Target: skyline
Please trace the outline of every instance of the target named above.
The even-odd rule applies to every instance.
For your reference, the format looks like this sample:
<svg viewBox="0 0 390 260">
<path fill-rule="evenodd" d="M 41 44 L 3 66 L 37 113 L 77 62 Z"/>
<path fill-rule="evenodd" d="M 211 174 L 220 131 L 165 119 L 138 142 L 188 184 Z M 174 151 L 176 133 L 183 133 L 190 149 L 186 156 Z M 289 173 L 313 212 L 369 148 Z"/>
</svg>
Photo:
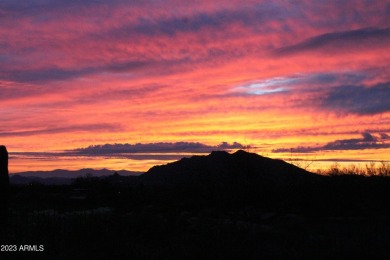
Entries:
<svg viewBox="0 0 390 260">
<path fill-rule="evenodd" d="M 317 160 L 375 161 L 389 160 L 390 142 L 390 1 L 300 1 L 298 5 L 293 1 L 192 1 L 191 3 L 179 1 L 52 1 L 39 0 L 20 2 L 0 0 L 0 116 L 1 120 L 0 141 L 10 151 L 10 172 L 61 168 L 72 169 L 90 167 L 135 170 L 147 170 L 150 166 L 174 160 L 183 155 L 207 153 L 215 149 L 227 150 L 248 149 L 273 158 L 299 158 Z"/>
</svg>

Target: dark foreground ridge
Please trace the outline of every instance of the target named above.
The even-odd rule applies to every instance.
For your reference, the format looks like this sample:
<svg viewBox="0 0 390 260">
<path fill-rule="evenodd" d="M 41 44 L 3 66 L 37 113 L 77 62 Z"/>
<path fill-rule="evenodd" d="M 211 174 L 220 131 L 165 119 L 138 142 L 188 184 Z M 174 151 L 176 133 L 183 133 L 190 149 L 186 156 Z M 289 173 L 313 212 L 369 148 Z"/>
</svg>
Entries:
<svg viewBox="0 0 390 260">
<path fill-rule="evenodd" d="M 374 176 L 370 177 L 356 176 L 318 176 L 280 160 L 276 160 L 243 151 L 230 154 L 225 152 L 213 152 L 206 156 L 195 156 L 164 165 L 154 167 L 141 176 L 122 176 L 119 172 L 106 177 L 78 177 L 69 185 L 44 185 L 37 183 L 26 185 L 11 185 L 9 219 L 6 230 L 2 234 L 1 244 L 34 245 L 44 245 L 45 252 L 33 252 L 40 259 L 173 259 L 390 259 L 390 250 L 388 246 L 390 239 L 390 178 Z"/>
</svg>

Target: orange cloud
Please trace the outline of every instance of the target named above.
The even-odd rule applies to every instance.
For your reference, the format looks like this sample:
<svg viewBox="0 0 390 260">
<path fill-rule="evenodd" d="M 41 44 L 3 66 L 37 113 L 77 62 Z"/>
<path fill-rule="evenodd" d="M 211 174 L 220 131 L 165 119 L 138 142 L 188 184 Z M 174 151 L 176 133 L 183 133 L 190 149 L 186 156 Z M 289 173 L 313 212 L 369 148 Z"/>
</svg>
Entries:
<svg viewBox="0 0 390 260">
<path fill-rule="evenodd" d="M 0 113 L 3 127 L 0 131 L 0 142 L 8 146 L 10 151 L 57 151 L 104 143 L 200 142 L 212 146 L 225 142 L 237 142 L 258 147 L 256 151 L 278 156 L 273 150 L 297 147 L 323 146 L 336 140 L 356 139 L 356 135 L 367 132 L 377 135 L 390 133 L 389 86 L 390 82 L 389 5 L 382 1 L 365 2 L 350 0 L 321 2 L 305 1 L 295 4 L 278 1 L 194 1 L 190 3 L 179 1 L 137 1 L 130 3 L 119 1 L 92 1 L 8 2 L 0 5 Z M 369 158 L 384 158 L 389 149 L 368 149 L 363 153 Z M 339 157 L 363 159 L 357 152 L 345 149 Z M 132 161 L 139 169 L 151 165 Z"/>
</svg>

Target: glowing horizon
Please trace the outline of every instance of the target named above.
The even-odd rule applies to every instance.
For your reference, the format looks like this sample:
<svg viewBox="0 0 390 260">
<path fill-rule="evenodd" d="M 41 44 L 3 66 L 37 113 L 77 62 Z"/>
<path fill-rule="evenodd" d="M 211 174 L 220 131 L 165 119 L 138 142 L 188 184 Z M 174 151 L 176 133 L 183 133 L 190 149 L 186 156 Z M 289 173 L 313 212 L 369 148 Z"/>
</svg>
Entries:
<svg viewBox="0 0 390 260">
<path fill-rule="evenodd" d="M 55 152 L 72 151 L 93 146 L 123 144 L 142 144 L 144 148 L 154 144 L 170 143 L 182 147 L 174 153 L 194 153 L 194 144 L 201 144 L 208 147 L 204 153 L 224 143 L 237 145 L 232 148 L 223 145 L 220 149 L 237 149 L 249 146 L 256 152 L 274 158 L 314 158 L 319 160 L 376 161 L 390 161 L 390 4 L 385 1 L 302 1 L 298 4 L 284 1 L 152 1 L 50 1 L 35 0 L 26 2 L 4 1 L 0 4 L 0 114 L 2 125 L 0 132 L 0 144 L 6 145 L 11 155 L 10 172 L 63 168 L 67 169 L 86 168 L 91 165 L 116 169 L 147 170 L 151 165 L 165 163 L 177 157 L 151 157 L 140 159 L 131 151 L 125 156 L 116 150 L 110 154 L 84 154 L 80 157 L 66 155 L 52 156 Z M 152 156 L 154 150 L 147 150 Z"/>
</svg>

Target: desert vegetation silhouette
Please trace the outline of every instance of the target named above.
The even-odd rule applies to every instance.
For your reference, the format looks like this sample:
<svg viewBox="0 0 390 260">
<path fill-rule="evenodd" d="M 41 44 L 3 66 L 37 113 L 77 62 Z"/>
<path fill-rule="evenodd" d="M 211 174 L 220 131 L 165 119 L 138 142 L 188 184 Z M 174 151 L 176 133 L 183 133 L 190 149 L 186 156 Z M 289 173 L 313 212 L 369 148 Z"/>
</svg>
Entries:
<svg viewBox="0 0 390 260">
<path fill-rule="evenodd" d="M 1 243 L 44 245 L 44 252 L 34 252 L 42 259 L 78 259 L 90 257 L 98 259 L 235 259 L 284 258 L 343 258 L 386 259 L 390 252 L 386 241 L 390 240 L 389 210 L 390 200 L 389 191 L 388 164 L 372 165 L 363 173 L 349 174 L 341 168 L 336 174 L 324 175 L 315 174 L 281 160 L 271 159 L 257 154 L 240 150 L 233 153 L 215 151 L 206 156 L 194 156 L 164 165 L 153 167 L 141 176 L 123 176 L 117 173 L 103 177 L 88 175 L 76 178 L 69 185 L 46 185 L 36 182 L 21 185 L 11 184 L 9 188 L 9 221 Z"/>
</svg>

